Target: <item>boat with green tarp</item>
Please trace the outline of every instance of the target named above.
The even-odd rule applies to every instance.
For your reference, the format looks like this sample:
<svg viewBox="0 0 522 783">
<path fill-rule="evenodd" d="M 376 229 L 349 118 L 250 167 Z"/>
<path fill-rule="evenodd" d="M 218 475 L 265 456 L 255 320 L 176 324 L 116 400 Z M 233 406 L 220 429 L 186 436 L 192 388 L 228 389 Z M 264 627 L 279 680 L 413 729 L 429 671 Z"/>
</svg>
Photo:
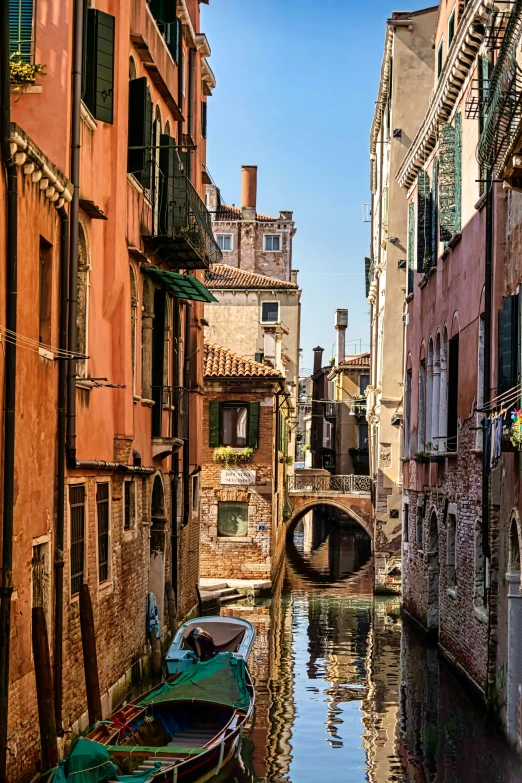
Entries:
<svg viewBox="0 0 522 783">
<path fill-rule="evenodd" d="M 116 711 L 108 719 L 97 724 L 90 734 L 78 741 L 65 762 L 60 762 L 52 783 L 104 783 L 109 780 L 124 783 L 202 782 L 212 779 L 239 750 L 243 732 L 252 723 L 255 697 L 253 685 L 244 659 L 227 651 L 204 661 L 196 661 L 187 669 Z"/>
</svg>

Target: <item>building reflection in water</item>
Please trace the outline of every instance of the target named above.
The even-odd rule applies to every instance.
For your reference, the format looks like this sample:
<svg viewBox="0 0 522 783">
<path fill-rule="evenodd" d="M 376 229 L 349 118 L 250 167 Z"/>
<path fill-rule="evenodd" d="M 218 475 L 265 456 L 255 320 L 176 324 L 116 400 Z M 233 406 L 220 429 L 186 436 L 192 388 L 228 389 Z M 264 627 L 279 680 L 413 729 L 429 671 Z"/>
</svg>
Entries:
<svg viewBox="0 0 522 783">
<path fill-rule="evenodd" d="M 320 783 L 323 779 L 330 783 L 374 783 L 431 781 L 438 783 L 522 783 L 522 765 L 501 739 L 485 722 L 483 710 L 476 707 L 446 664 L 409 628 L 401 625 L 398 598 L 375 598 L 372 594 L 373 568 L 371 549 L 364 533 L 337 516 L 334 520 L 322 511 L 300 524 L 287 548 L 287 556 L 271 600 L 227 607 L 222 612 L 242 616 L 255 624 L 258 638 L 248 665 L 256 682 L 257 718 L 250 742 L 245 742 L 242 758 L 222 772 L 221 781 L 280 783 Z"/>
</svg>

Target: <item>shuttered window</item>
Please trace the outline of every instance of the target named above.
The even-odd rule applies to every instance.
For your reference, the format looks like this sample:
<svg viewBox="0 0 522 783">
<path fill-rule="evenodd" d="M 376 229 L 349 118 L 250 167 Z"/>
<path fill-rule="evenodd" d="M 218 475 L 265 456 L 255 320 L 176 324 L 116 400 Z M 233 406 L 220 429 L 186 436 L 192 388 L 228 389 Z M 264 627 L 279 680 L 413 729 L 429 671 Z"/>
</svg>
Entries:
<svg viewBox="0 0 522 783">
<path fill-rule="evenodd" d="M 432 176 L 431 211 L 431 265 L 436 267 L 438 258 L 438 162 L 436 158 L 433 163 Z"/>
<path fill-rule="evenodd" d="M 167 24 L 176 22 L 176 4 L 175 0 L 150 0 L 149 5 L 149 9 L 157 22 Z"/>
<path fill-rule="evenodd" d="M 84 485 L 70 485 L 69 490 L 70 522 L 70 568 L 71 590 L 71 597 L 78 594 L 84 577 L 85 553 L 85 489 Z"/>
<path fill-rule="evenodd" d="M 502 394 L 514 387 L 517 383 L 520 371 L 520 363 L 519 359 L 520 351 L 519 316 L 519 294 L 504 298 L 503 305 L 498 314 L 498 393 Z"/>
<path fill-rule="evenodd" d="M 128 155 L 128 171 L 134 174 L 144 187 L 150 188 L 151 182 L 151 169 L 152 119 L 153 110 L 151 97 L 148 89 L 146 77 L 142 77 L 129 82 L 129 94 Z"/>
<path fill-rule="evenodd" d="M 16 59 L 29 63 L 33 63 L 34 57 L 34 5 L 33 0 L 9 0 L 9 46 L 10 56 L 16 55 Z"/>
<path fill-rule="evenodd" d="M 86 19 L 86 48 L 84 90 L 83 100 L 95 118 L 101 121 L 109 123 L 113 123 L 114 87 L 114 53 L 115 31 L 115 17 L 96 9 L 89 8 L 87 12 Z"/>
<path fill-rule="evenodd" d="M 431 265 L 431 242 L 432 238 L 431 233 L 431 203 L 430 182 L 428 173 L 422 170 L 418 176 L 417 201 L 417 272 L 426 272 Z"/>
<path fill-rule="evenodd" d="M 449 241 L 455 232 L 455 127 L 445 122 L 441 127 L 440 132 L 439 161 L 439 219 L 440 241 L 445 242 Z"/>
<path fill-rule="evenodd" d="M 209 447 L 214 448 L 229 445 L 233 447 L 241 448 L 246 446 L 253 449 L 257 449 L 259 445 L 260 402 L 245 403 L 237 402 L 220 403 L 212 400 L 209 404 Z"/>
<path fill-rule="evenodd" d="M 459 335 L 455 335 L 449 342 L 448 384 L 448 409 L 447 432 L 447 448 L 448 452 L 457 451 L 458 439 L 458 410 L 459 388 Z"/>
<path fill-rule="evenodd" d="M 97 484 L 96 495 L 96 499 L 98 538 L 98 576 L 100 584 L 107 581 L 109 577 L 109 496 L 109 483 L 102 483 Z"/>
<path fill-rule="evenodd" d="M 415 206 L 413 201 L 409 203 L 408 216 L 408 280 L 407 293 L 410 294 L 413 292 L 415 253 Z"/>
<path fill-rule="evenodd" d="M 461 231 L 462 196 L 462 116 L 460 112 L 455 115 L 455 205 L 455 219 L 454 232 Z"/>
</svg>

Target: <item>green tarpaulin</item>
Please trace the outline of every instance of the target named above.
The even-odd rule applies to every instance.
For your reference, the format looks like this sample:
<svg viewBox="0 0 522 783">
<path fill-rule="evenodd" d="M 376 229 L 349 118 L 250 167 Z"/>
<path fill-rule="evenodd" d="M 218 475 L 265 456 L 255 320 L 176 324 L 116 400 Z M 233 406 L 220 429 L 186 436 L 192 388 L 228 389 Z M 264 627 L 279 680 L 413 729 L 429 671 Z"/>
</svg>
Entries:
<svg viewBox="0 0 522 783">
<path fill-rule="evenodd" d="M 111 760 L 107 747 L 96 742 L 83 738 L 79 738 L 66 761 L 61 761 L 53 778 L 53 783 L 105 783 L 110 780 L 122 783 L 144 783 L 161 766 L 158 761 L 157 768 L 150 769 L 146 772 L 129 775 L 117 775 L 118 768 Z"/>
<path fill-rule="evenodd" d="M 139 702 L 139 706 L 148 706 L 168 702 L 191 701 L 220 704 L 247 711 L 250 704 L 250 697 L 246 684 L 246 664 L 244 660 L 234 657 L 232 653 L 219 654 L 207 662 L 198 662 L 184 671 L 177 680 L 172 683 L 165 683 L 145 698 Z"/>
</svg>

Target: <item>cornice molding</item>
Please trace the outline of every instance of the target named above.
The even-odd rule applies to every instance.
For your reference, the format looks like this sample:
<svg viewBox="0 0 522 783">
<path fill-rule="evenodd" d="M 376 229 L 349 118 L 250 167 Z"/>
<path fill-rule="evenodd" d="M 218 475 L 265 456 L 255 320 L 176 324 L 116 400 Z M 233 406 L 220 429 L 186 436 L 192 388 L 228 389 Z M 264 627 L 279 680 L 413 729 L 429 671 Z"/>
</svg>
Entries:
<svg viewBox="0 0 522 783">
<path fill-rule="evenodd" d="M 34 143 L 26 133 L 16 123 L 11 123 L 11 155 L 18 167 L 22 168 L 24 176 L 31 178 L 32 183 L 37 185 L 47 199 L 58 209 L 72 200 L 73 186 L 67 178 Z"/>
</svg>

